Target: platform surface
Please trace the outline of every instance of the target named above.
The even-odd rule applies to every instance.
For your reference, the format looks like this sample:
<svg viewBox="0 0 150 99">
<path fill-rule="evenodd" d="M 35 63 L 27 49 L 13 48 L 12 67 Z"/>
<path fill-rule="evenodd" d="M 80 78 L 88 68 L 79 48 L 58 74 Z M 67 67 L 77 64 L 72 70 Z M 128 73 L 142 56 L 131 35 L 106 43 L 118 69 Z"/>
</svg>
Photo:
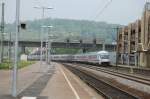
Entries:
<svg viewBox="0 0 150 99">
<path fill-rule="evenodd" d="M 11 95 L 10 90 L 11 92 L 11 79 L 10 74 L 11 76 L 11 71 L 5 71 L 1 70 L 0 73 L 0 80 L 1 78 L 0 87 L 0 99 L 20 99 L 24 97 L 34 97 L 38 99 L 103 99 L 103 97 L 101 96 L 77 77 L 77 76 L 72 73 L 62 65 L 61 65 L 57 63 L 52 63 L 51 67 L 43 63 L 41 67 L 40 62 L 38 62 L 35 64 L 30 66 L 23 69 L 19 70 L 18 74 L 18 97 L 16 98 L 12 98 Z"/>
</svg>

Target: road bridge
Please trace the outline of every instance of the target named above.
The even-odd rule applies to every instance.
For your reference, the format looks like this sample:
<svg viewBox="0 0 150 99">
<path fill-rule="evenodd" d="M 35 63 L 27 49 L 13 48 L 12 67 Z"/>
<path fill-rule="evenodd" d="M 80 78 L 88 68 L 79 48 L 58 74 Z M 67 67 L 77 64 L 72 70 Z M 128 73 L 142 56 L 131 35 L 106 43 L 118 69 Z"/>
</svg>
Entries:
<svg viewBox="0 0 150 99">
<path fill-rule="evenodd" d="M 69 48 L 67 47 L 72 48 L 86 48 L 99 47 L 97 48 L 102 47 L 103 44 L 101 43 L 102 44 L 98 44 L 88 43 L 90 42 L 86 43 L 82 43 L 78 42 L 79 43 L 75 42 L 51 42 L 51 47 L 54 48 L 67 48 L 65 47 Z M 40 47 L 41 42 L 39 41 L 19 41 L 19 46 L 32 47 Z M 9 42 L 11 41 L 3 41 L 4 46 L 7 46 L 9 44 L 13 45 L 13 41 Z M 111 44 L 105 44 L 106 47 L 111 47 L 112 48 L 116 46 L 117 45 Z M 44 47 L 46 43 L 46 42 L 44 40 L 43 45 Z"/>
<path fill-rule="evenodd" d="M 56 41 L 52 41 L 51 44 L 51 48 L 77 48 L 85 50 L 90 49 L 97 49 L 102 50 L 103 46 L 103 43 L 102 42 L 90 41 L 77 41 L 79 42 L 75 41 L 77 42 L 73 41 L 62 41 L 54 40 Z M 19 46 L 23 48 L 21 49 L 25 49 L 25 47 L 40 47 L 41 45 L 41 44 L 40 40 L 19 40 Z M 114 51 L 114 50 L 116 46 L 117 45 L 111 44 L 105 44 L 105 49 L 109 51 Z M 13 41 L 4 40 L 3 43 L 4 46 L 12 45 L 14 44 Z M 43 45 L 45 48 L 46 42 L 46 41 L 43 41 Z"/>
</svg>

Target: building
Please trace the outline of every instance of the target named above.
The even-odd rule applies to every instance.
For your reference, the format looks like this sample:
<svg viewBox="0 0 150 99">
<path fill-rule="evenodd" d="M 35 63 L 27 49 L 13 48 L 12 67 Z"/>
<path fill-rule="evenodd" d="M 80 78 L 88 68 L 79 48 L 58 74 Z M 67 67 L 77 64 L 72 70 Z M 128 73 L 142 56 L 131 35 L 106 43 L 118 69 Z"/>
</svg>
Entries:
<svg viewBox="0 0 150 99">
<path fill-rule="evenodd" d="M 136 22 L 132 23 L 131 22 L 128 26 L 122 27 L 120 30 L 119 28 L 118 39 L 118 45 L 117 43 L 118 49 L 118 63 L 123 65 L 138 66 L 146 67 L 150 67 L 150 3 L 146 3 L 144 10 L 143 16 L 142 16 L 141 20 L 137 20 Z"/>
</svg>

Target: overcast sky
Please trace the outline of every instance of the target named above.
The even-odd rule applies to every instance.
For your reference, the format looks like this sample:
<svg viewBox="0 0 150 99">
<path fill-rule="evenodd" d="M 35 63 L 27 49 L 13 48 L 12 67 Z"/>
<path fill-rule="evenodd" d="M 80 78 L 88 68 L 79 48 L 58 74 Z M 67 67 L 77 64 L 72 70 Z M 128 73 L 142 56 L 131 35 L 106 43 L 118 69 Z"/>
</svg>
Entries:
<svg viewBox="0 0 150 99">
<path fill-rule="evenodd" d="M 133 22 L 141 17 L 146 0 L 112 0 L 112 1 L 106 9 L 99 15 L 98 14 L 110 0 L 20 0 L 21 2 L 21 16 L 20 16 L 22 21 L 29 20 L 40 19 L 41 17 L 41 10 L 33 8 L 35 6 L 43 6 L 52 7 L 55 9 L 45 11 L 45 17 L 60 18 L 78 19 L 93 20 L 101 21 L 105 21 L 109 23 L 118 24 L 127 24 L 131 22 Z M 10 23 L 14 22 L 15 18 L 15 1 L 17 0 L 5 0 L 6 4 L 5 5 L 6 11 L 5 15 L 6 19 L 5 19 L 8 24 L 8 22 Z"/>
</svg>

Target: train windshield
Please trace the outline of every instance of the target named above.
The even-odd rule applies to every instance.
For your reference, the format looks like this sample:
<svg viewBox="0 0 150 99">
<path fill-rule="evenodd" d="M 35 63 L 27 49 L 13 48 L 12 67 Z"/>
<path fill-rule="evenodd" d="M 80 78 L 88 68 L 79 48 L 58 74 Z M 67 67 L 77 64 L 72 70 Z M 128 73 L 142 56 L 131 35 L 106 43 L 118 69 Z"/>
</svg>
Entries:
<svg viewBox="0 0 150 99">
<path fill-rule="evenodd" d="M 109 59 L 109 55 L 108 55 L 102 54 L 104 55 L 100 55 L 101 59 Z"/>
</svg>

